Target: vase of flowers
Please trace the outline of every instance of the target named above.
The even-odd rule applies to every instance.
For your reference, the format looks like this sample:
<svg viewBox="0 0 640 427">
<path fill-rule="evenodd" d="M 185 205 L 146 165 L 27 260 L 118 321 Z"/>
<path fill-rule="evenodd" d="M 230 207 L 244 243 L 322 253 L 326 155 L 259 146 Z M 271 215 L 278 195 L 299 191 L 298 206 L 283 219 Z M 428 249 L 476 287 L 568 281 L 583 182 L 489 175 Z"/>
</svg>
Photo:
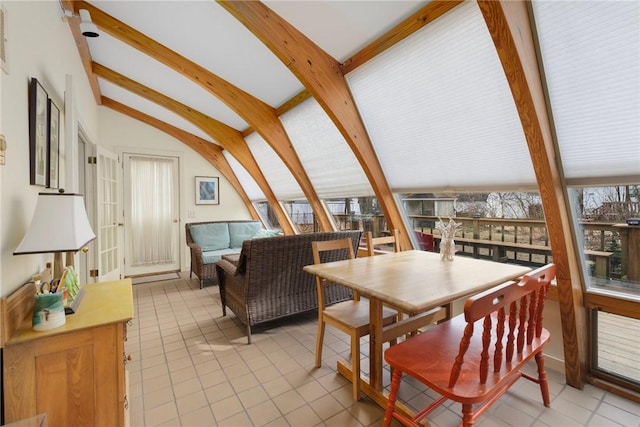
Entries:
<svg viewBox="0 0 640 427">
<path fill-rule="evenodd" d="M 462 224 L 461 223 L 457 223 L 452 219 L 450 218 L 448 223 L 445 223 L 442 219 L 438 218 L 439 220 L 436 225 L 439 230 L 441 234 L 440 251 L 441 261 L 453 261 L 455 252 L 456 251 L 454 238 L 456 232 Z"/>
</svg>

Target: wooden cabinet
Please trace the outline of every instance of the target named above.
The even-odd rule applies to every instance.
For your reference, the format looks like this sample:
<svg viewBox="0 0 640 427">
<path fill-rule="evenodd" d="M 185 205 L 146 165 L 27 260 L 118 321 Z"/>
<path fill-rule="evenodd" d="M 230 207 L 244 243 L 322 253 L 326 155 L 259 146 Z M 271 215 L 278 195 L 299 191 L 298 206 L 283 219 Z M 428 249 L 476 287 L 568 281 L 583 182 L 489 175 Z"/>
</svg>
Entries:
<svg viewBox="0 0 640 427">
<path fill-rule="evenodd" d="M 84 285 L 84 294 L 76 313 L 66 316 L 66 323 L 61 327 L 47 331 L 39 332 L 32 331 L 30 315 L 5 342 L 3 375 L 5 422 L 11 422 L 46 412 L 49 426 L 123 426 L 128 420 L 126 409 L 126 380 L 125 365 L 127 356 L 124 349 L 127 323 L 133 316 L 133 302 L 131 280 L 124 280 Z"/>
</svg>

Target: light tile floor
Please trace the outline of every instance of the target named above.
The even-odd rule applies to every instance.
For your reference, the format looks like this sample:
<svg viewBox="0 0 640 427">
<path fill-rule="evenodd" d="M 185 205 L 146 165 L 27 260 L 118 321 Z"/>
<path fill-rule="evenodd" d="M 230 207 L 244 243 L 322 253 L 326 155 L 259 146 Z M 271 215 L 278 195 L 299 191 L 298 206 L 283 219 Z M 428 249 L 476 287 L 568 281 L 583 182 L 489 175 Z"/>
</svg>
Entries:
<svg viewBox="0 0 640 427">
<path fill-rule="evenodd" d="M 366 398 L 357 403 L 351 399 L 351 384 L 335 372 L 336 360 L 348 357 L 349 347 L 347 336 L 327 327 L 322 369 L 313 368 L 317 317 L 313 314 L 299 316 L 258 329 L 253 336 L 253 345 L 248 345 L 242 327 L 232 313 L 223 318 L 217 285 L 199 289 L 198 281 L 183 274 L 181 279 L 134 285 L 135 318 L 129 328 L 126 349 L 134 358 L 127 364 L 130 382 L 128 398 L 132 426 L 349 426 L 377 426 L 382 424 L 383 410 Z M 564 384 L 564 374 L 548 370 L 552 400 L 550 409 L 543 407 L 537 385 L 523 379 L 501 398 L 476 425 L 481 426 L 640 426 L 640 405 L 589 385 L 580 391 Z M 416 382 L 404 381 L 399 398 L 411 406 L 422 406 L 432 399 L 430 392 Z M 459 405 L 451 403 L 428 417 L 432 426 L 455 426 L 460 422 Z M 363 369 L 369 364 L 363 360 Z"/>
</svg>

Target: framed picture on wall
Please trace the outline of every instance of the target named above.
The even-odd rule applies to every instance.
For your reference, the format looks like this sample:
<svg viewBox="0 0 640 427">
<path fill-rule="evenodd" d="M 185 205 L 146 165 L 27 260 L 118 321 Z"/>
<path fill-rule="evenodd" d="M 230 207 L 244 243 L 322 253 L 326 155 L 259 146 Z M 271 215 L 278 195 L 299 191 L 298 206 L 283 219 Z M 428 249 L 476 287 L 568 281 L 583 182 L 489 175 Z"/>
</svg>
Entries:
<svg viewBox="0 0 640 427">
<path fill-rule="evenodd" d="M 30 185 L 37 185 L 46 186 L 49 166 L 48 157 L 47 130 L 48 126 L 47 121 L 48 95 L 36 78 L 32 78 L 29 90 L 29 136 L 30 158 Z"/>
<path fill-rule="evenodd" d="M 196 205 L 218 205 L 220 201 L 219 198 L 219 177 L 195 177 L 195 189 Z"/>
<path fill-rule="evenodd" d="M 60 132 L 59 128 L 60 120 L 60 111 L 50 98 L 48 101 L 48 118 L 47 135 L 49 159 L 49 165 L 47 179 L 47 187 L 52 188 L 58 188 L 59 184 L 59 140 Z"/>
</svg>

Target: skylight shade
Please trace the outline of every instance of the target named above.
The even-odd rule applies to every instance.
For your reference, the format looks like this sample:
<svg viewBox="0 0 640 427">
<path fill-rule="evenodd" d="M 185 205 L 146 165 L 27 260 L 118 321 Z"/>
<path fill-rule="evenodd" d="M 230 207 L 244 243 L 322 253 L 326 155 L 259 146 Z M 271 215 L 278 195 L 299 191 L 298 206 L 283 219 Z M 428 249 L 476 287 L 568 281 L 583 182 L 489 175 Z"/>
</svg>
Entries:
<svg viewBox="0 0 640 427">
<path fill-rule="evenodd" d="M 314 98 L 310 98 L 304 102 L 280 117 L 299 157 L 319 197 L 323 199 L 346 197 L 373 196 L 374 192 L 366 176 L 352 151 L 336 127 Z"/>
<path fill-rule="evenodd" d="M 565 176 L 569 183 L 621 183 L 640 182 L 640 4 L 636 1 L 594 1 L 568 2 L 536 1 L 533 6 L 557 136 Z"/>
<path fill-rule="evenodd" d="M 246 170 L 227 150 L 223 150 L 223 154 L 240 183 L 246 193 L 248 198 L 253 202 L 258 201 L 265 201 L 266 197 L 258 185 L 250 174 Z"/>
<path fill-rule="evenodd" d="M 270 186 L 279 201 L 306 199 L 299 185 L 285 164 L 275 152 L 256 131 L 246 137 L 247 143 L 262 172 Z"/>
<path fill-rule="evenodd" d="M 475 2 L 465 2 L 421 30 L 352 72 L 347 77 L 354 97 L 391 188 L 394 192 L 490 189 L 511 188 L 515 189 L 536 188 L 536 180 L 522 128 L 508 84 L 483 18 Z"/>
</svg>

